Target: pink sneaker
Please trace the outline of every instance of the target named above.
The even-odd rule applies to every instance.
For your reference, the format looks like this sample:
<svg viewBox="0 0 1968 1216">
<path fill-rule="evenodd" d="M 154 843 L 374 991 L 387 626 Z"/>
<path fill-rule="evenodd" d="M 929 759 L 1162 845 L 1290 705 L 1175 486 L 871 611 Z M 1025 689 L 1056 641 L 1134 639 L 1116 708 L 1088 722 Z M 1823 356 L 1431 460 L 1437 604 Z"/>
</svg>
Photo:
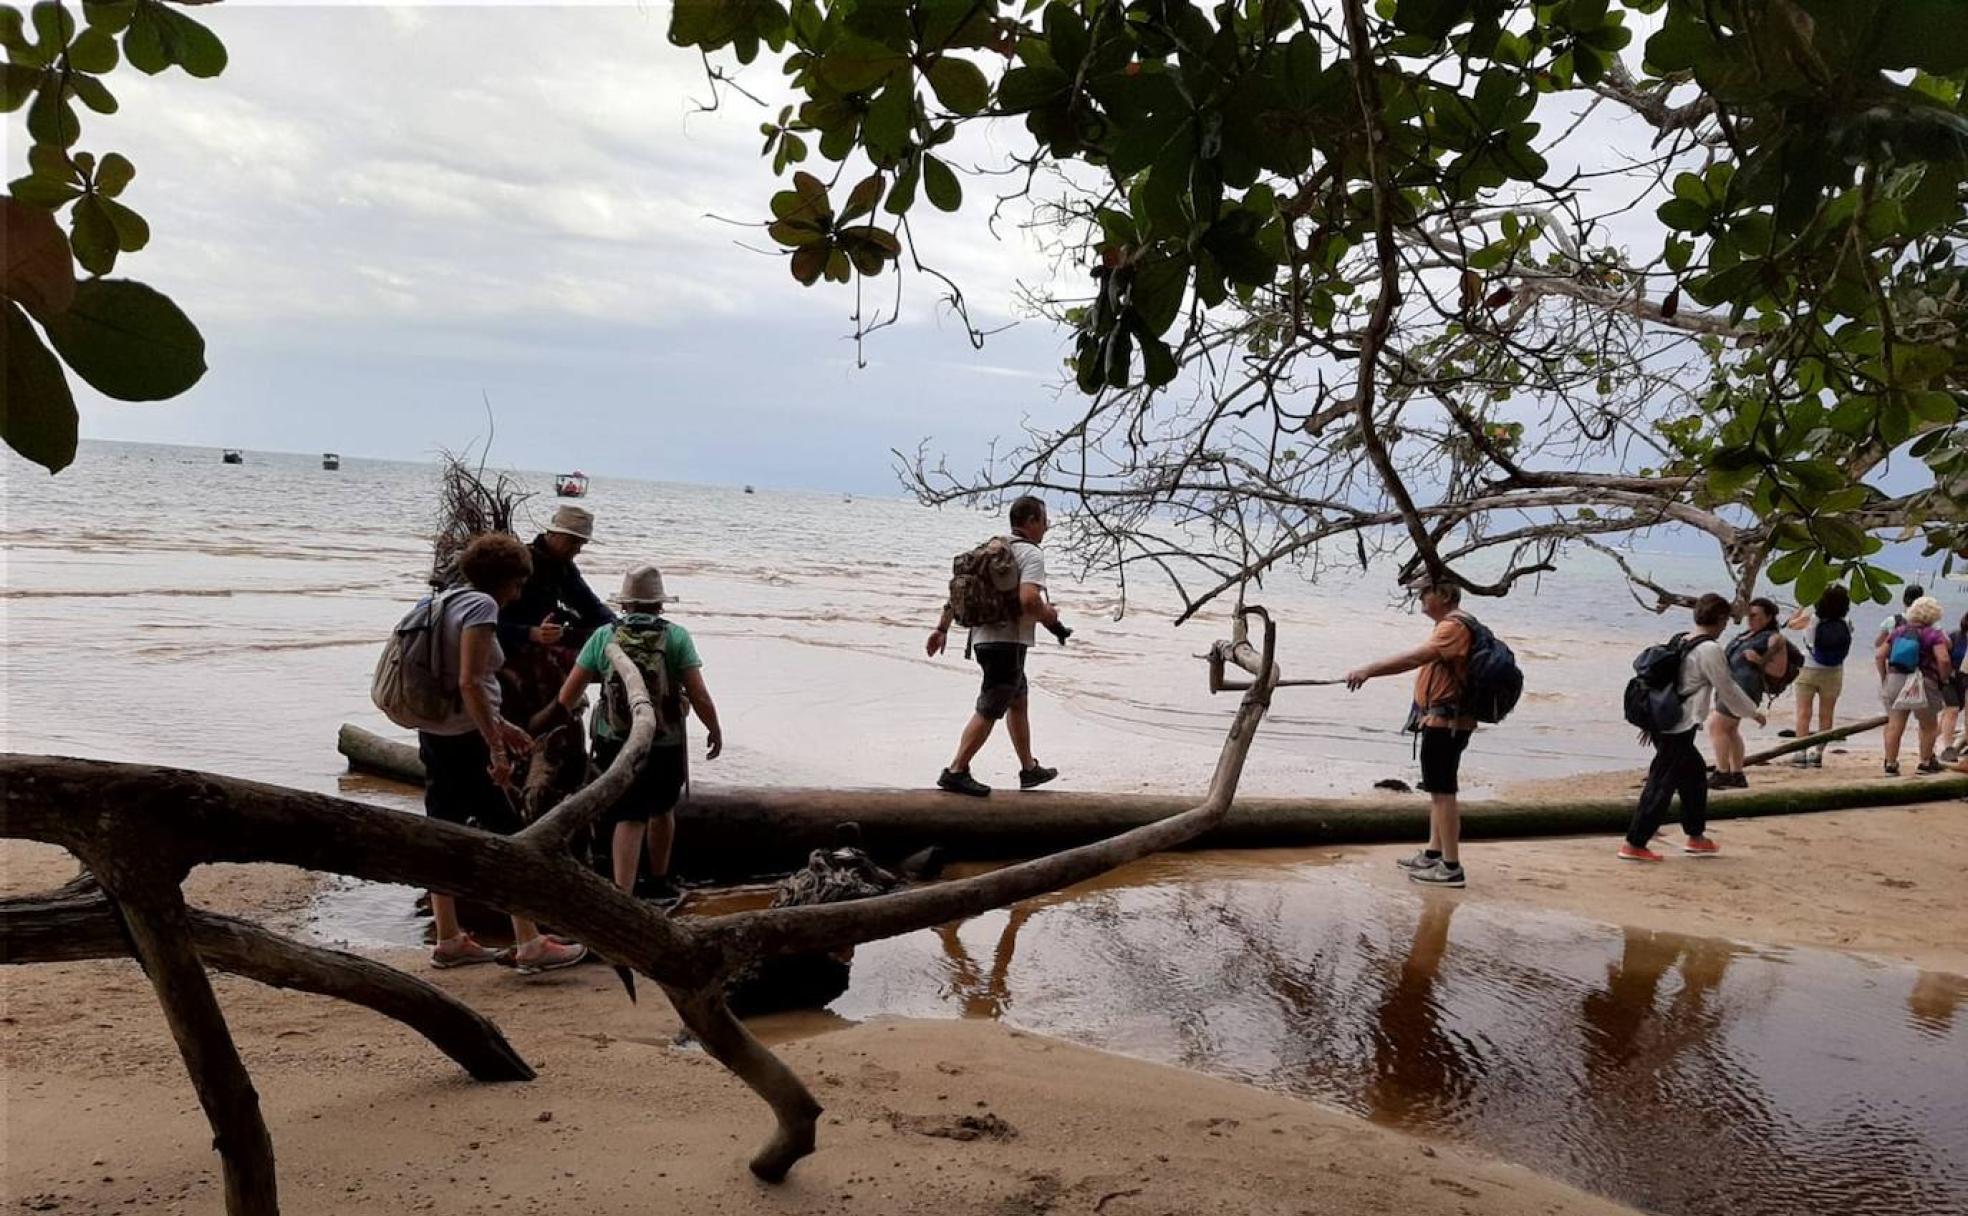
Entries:
<svg viewBox="0 0 1968 1216">
<path fill-rule="evenodd" d="M 456 937 L 438 942 L 431 951 L 430 962 L 434 968 L 443 969 L 480 964 L 491 963 L 497 959 L 499 951 L 482 946 L 473 939 L 469 933 L 461 933 Z"/>
<path fill-rule="evenodd" d="M 1699 856 L 1713 856 L 1720 853 L 1719 845 L 1711 839 L 1705 836 L 1693 836 L 1687 838 L 1683 844 L 1683 852 L 1690 855 Z"/>
<path fill-rule="evenodd" d="M 587 958 L 588 948 L 580 944 L 565 944 L 544 936 L 527 943 L 515 951 L 514 959 L 518 972 L 523 975 L 532 975 L 573 966 Z"/>
<path fill-rule="evenodd" d="M 1661 855 L 1647 848 L 1636 848 L 1629 844 L 1624 843 L 1618 849 L 1617 856 L 1620 860 L 1627 861 L 1651 863 L 1657 863 L 1665 860 Z"/>
</svg>

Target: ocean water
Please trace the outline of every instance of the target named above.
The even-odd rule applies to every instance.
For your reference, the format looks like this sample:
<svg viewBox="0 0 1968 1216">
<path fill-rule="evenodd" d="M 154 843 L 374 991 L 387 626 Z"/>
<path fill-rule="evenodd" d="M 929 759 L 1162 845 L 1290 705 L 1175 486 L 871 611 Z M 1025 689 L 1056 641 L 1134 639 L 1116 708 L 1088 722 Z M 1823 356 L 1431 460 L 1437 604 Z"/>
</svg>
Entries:
<svg viewBox="0 0 1968 1216">
<path fill-rule="evenodd" d="M 317 456 L 252 452 L 236 467 L 204 448 L 85 442 L 75 466 L 52 479 L 8 453 L 0 546 L 0 626 L 6 633 L 0 739 L 8 749 L 180 764 L 317 789 L 337 789 L 343 766 L 333 741 L 343 720 L 390 731 L 366 697 L 373 658 L 390 625 L 422 590 L 436 503 L 435 464 L 346 459 L 339 473 L 321 470 Z M 928 660 L 922 643 L 940 605 L 950 555 L 1001 529 L 996 516 L 893 499 L 597 479 L 586 501 L 600 522 L 581 566 L 596 589 L 610 595 L 628 566 L 654 560 L 679 598 L 670 614 L 696 635 L 726 728 L 726 755 L 694 774 L 707 783 L 902 787 L 934 780 L 976 696 L 976 668 L 957 654 Z M 1233 700 L 1208 694 L 1200 654 L 1229 627 L 1223 610 L 1173 629 L 1173 593 L 1137 575 L 1123 620 L 1113 580 L 1072 578 L 1069 556 L 1054 552 L 1052 594 L 1077 634 L 1064 648 L 1043 636 L 1030 661 L 1036 754 L 1062 770 L 1061 788 L 1182 791 L 1206 782 Z M 1506 725 L 1478 733 L 1465 764 L 1465 787 L 1479 797 L 1512 780 L 1637 765 L 1646 758 L 1617 710 L 1633 652 L 1684 623 L 1640 609 L 1608 563 L 1584 552 L 1561 572 L 1504 600 L 1470 605 L 1516 650 L 1528 678 L 1524 702 Z M 1410 678 L 1393 677 L 1351 695 L 1338 687 L 1282 691 L 1246 768 L 1249 794 L 1362 794 L 1383 777 L 1415 778 L 1410 738 L 1400 733 Z M 1363 659 L 1417 645 L 1428 623 L 1403 603 L 1388 571 L 1372 570 L 1313 585 L 1285 572 L 1251 595 L 1279 620 L 1281 661 L 1288 676 L 1336 676 Z M 1689 586 L 1719 580 L 1719 564 L 1685 556 L 1641 555 L 1639 565 Z M 1016 761 L 1000 736 L 976 765 L 985 781 L 1008 781 Z M 521 513 L 542 522 L 555 505 L 550 471 L 520 475 L 538 494 Z M 1853 715 L 1870 711 L 1864 698 L 1847 697 Z"/>
</svg>

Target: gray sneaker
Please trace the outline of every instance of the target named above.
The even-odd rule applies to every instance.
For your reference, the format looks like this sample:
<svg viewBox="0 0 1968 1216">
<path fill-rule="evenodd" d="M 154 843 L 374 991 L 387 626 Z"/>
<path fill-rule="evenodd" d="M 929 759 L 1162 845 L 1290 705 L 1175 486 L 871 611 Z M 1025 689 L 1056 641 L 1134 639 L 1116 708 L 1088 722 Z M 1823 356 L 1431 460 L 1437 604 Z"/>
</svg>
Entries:
<svg viewBox="0 0 1968 1216">
<path fill-rule="evenodd" d="M 1798 753 L 1787 762 L 1791 767 L 1806 768 L 1811 766 L 1811 758 L 1809 750 Z"/>
<path fill-rule="evenodd" d="M 1948 764 L 1953 764 L 1960 760 L 1961 757 L 1960 748 L 1950 746 L 1943 750 L 1940 757 L 1942 762 Z"/>
<path fill-rule="evenodd" d="M 1811 767 L 1816 768 L 1823 768 L 1825 750 L 1823 746 L 1819 746 L 1808 753 Z"/>
<path fill-rule="evenodd" d="M 1439 861 L 1439 856 L 1432 857 L 1423 849 L 1410 856 L 1397 859 L 1395 864 L 1401 868 L 1410 871 L 1433 865 Z"/>
<path fill-rule="evenodd" d="M 1438 859 L 1431 861 L 1428 865 L 1408 870 L 1408 877 L 1411 882 L 1432 886 L 1455 888 L 1463 888 L 1465 884 L 1465 872 L 1459 864 L 1452 870 L 1446 862 Z"/>
</svg>

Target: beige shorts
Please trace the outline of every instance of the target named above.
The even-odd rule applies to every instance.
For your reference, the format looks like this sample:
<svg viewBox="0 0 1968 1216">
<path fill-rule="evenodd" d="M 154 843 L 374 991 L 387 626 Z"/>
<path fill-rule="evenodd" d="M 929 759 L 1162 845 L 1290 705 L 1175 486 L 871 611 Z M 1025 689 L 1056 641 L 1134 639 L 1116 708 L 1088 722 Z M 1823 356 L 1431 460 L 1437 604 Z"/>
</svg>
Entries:
<svg viewBox="0 0 1968 1216">
<path fill-rule="evenodd" d="M 1843 667 L 1827 668 L 1805 667 L 1800 671 L 1794 685 L 1798 692 L 1811 691 L 1822 697 L 1835 698 L 1841 694 L 1844 676 Z"/>
</svg>

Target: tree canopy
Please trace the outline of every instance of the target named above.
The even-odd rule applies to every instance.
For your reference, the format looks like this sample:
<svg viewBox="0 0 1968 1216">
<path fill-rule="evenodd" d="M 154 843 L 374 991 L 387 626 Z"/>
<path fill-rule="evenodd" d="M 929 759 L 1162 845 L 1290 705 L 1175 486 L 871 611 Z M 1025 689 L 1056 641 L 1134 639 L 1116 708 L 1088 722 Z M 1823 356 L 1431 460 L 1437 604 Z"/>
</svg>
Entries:
<svg viewBox="0 0 1968 1216">
<path fill-rule="evenodd" d="M 1174 576 L 1189 612 L 1281 564 L 1320 565 L 1385 553 L 1480 593 L 1501 594 L 1573 542 L 1606 549 L 1658 608 L 1690 599 L 1629 566 L 1618 539 L 1666 523 L 1713 535 L 1742 598 L 1764 577 L 1809 601 L 1834 580 L 1882 601 L 1899 577 L 1871 560 L 1889 539 L 1923 534 L 1932 553 L 1962 548 L 1968 350 L 1961 343 L 1968 6 L 1946 0 L 1232 0 L 1210 7 L 1183 0 L 678 0 L 669 36 L 703 53 L 716 87 L 745 88 L 729 62 L 775 61 L 798 99 L 761 126 L 773 172 L 792 179 L 770 199 L 768 229 L 801 284 L 868 279 L 903 261 L 927 269 L 910 215 L 1020 196 L 1046 224 L 1071 291 L 1039 294 L 1033 307 L 1069 328 L 1082 411 L 968 474 L 916 454 L 905 473 L 930 502 L 1040 486 L 1078 500 L 1085 551 L 1122 571 L 1146 562 Z M 1588 170 L 1567 143 L 1618 129 L 1633 154 Z M 959 147 L 992 149 L 966 165 Z"/>
</svg>

